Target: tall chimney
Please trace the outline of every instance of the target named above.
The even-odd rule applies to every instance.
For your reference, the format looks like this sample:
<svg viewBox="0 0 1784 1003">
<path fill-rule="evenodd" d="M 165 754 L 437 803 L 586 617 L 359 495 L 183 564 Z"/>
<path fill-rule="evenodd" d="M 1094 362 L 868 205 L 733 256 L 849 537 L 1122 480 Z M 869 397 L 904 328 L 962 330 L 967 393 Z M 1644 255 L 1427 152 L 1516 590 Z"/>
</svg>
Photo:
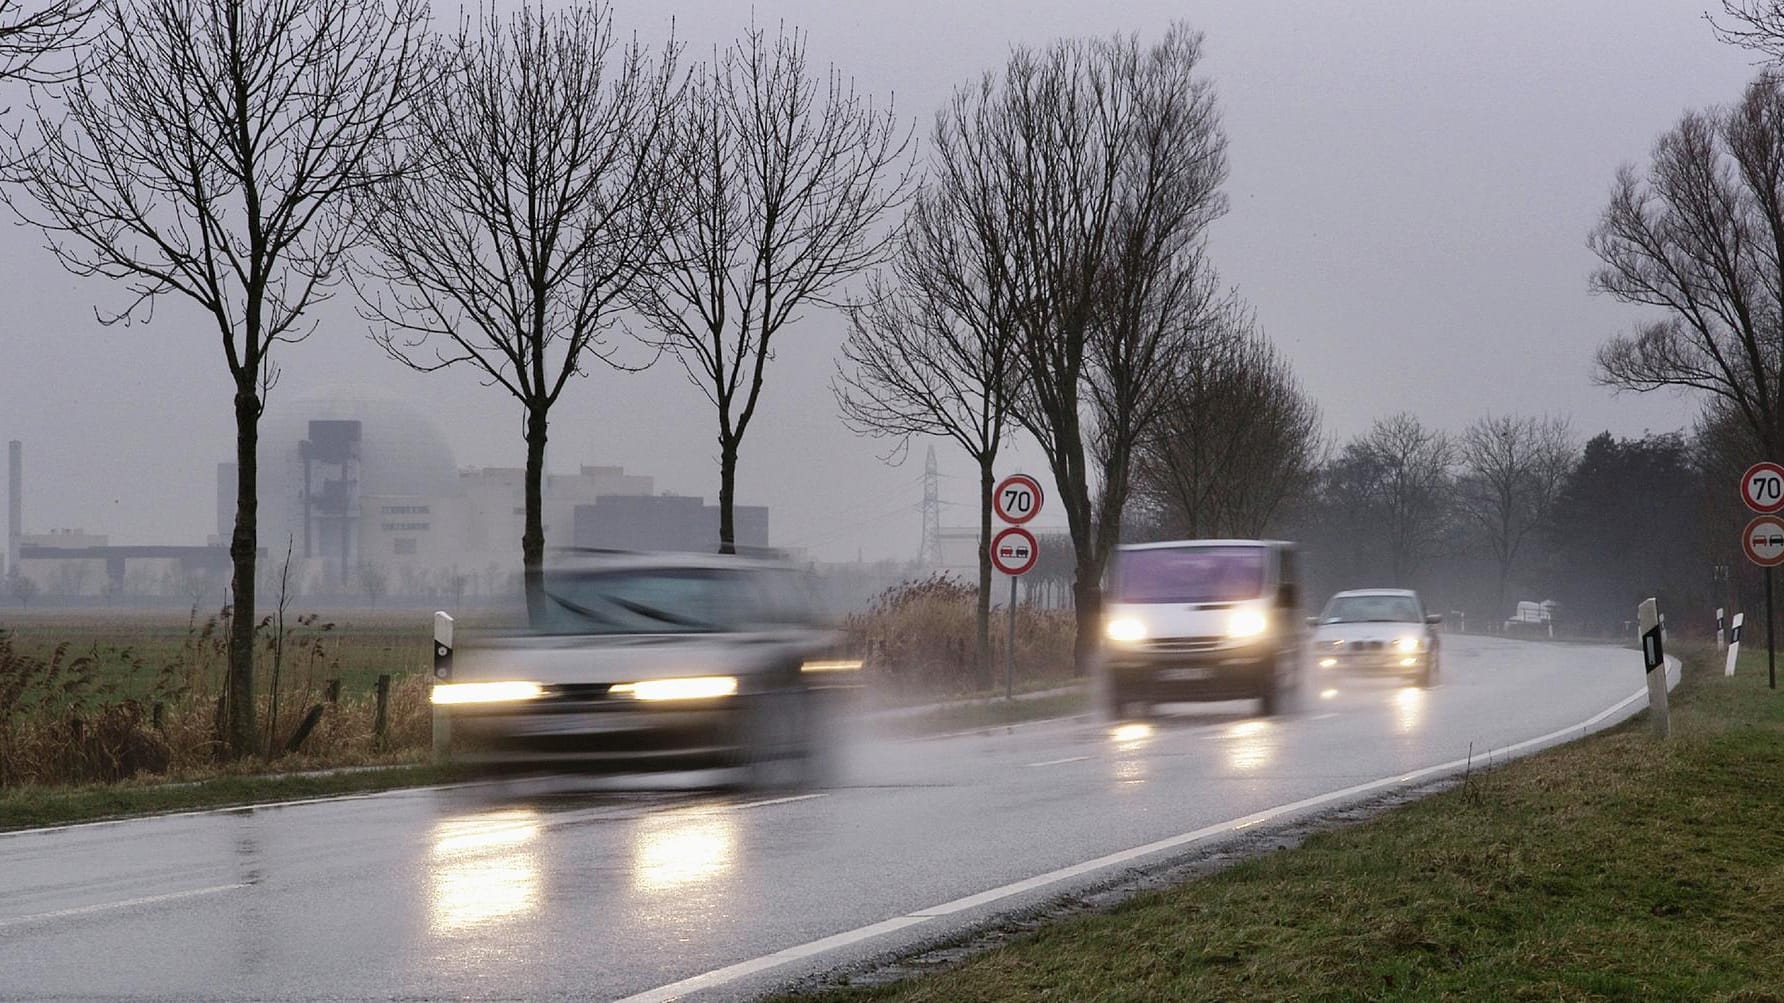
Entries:
<svg viewBox="0 0 1784 1003">
<path fill-rule="evenodd" d="M 22 526 L 22 441 L 12 439 L 9 443 L 9 474 L 8 531 L 5 569 L 7 573 L 16 573 L 19 567 Z"/>
</svg>

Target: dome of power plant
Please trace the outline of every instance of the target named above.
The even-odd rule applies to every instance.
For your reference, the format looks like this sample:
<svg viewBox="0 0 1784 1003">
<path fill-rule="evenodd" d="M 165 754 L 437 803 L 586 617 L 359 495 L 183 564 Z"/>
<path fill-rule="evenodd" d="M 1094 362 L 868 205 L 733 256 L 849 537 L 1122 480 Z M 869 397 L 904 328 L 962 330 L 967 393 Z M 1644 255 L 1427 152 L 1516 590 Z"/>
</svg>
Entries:
<svg viewBox="0 0 1784 1003">
<path fill-rule="evenodd" d="M 382 389 L 367 385 L 336 385 L 282 401 L 275 392 L 261 422 L 260 480 L 263 502 L 274 494 L 295 499 L 301 492 L 306 442 L 313 460 L 328 450 L 330 432 L 351 438 L 351 424 L 357 424 L 357 491 L 366 496 L 448 496 L 458 492 L 458 472 L 453 453 L 440 428 L 416 407 Z"/>
</svg>

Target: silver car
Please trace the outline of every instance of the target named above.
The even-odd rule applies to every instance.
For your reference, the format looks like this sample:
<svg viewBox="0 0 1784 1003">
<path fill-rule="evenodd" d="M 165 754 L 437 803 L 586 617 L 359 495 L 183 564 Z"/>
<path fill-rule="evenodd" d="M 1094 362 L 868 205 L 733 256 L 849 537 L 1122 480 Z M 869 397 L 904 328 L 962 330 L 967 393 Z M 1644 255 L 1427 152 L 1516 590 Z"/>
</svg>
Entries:
<svg viewBox="0 0 1784 1003">
<path fill-rule="evenodd" d="M 436 684 L 431 699 L 449 720 L 452 756 L 457 761 L 494 766 L 595 768 L 610 771 L 739 767 L 756 786 L 788 786 L 811 782 L 819 776 L 826 692 L 851 679 L 859 663 L 833 657 L 839 637 L 821 626 L 802 572 L 781 562 L 744 557 L 688 554 L 581 554 L 557 559 L 546 569 L 543 607 L 532 611 L 528 628 L 466 637 L 454 654 L 450 681 Z"/>
<path fill-rule="evenodd" d="M 1349 672 L 1410 677 L 1418 686 L 1429 686 L 1435 681 L 1440 665 L 1440 636 L 1434 628 L 1441 622 L 1441 615 L 1427 614 L 1416 592 L 1403 589 L 1359 589 L 1340 592 L 1331 597 L 1321 614 L 1312 621 L 1315 627 L 1313 646 L 1317 670 L 1323 673 Z"/>
</svg>

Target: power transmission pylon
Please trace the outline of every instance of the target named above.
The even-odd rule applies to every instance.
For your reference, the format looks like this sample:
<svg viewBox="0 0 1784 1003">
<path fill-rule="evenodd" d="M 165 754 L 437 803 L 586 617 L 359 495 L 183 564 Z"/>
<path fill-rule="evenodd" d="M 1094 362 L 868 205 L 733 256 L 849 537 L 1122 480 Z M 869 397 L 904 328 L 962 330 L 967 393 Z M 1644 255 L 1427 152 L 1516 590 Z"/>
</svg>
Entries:
<svg viewBox="0 0 1784 1003">
<path fill-rule="evenodd" d="M 939 478 L 933 445 L 929 445 L 927 453 L 924 481 L 924 497 L 921 510 L 922 518 L 922 539 L 917 560 L 919 565 L 927 567 L 940 567 L 943 563 L 940 534 L 940 521 Z"/>
</svg>

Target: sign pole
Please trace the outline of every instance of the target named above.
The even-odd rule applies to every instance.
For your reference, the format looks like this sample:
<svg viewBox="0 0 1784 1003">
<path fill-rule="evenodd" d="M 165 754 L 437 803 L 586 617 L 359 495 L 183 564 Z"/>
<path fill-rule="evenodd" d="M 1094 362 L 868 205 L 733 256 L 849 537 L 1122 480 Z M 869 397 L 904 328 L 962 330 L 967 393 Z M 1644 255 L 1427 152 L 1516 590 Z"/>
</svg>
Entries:
<svg viewBox="0 0 1784 1003">
<path fill-rule="evenodd" d="M 1008 645 L 1006 665 L 1006 700 L 1013 700 L 1013 675 L 1015 660 L 1016 626 L 1016 592 L 1017 580 L 1016 576 L 1010 576 L 1010 594 L 1008 618 Z"/>
<path fill-rule="evenodd" d="M 1773 569 L 1769 565 L 1764 568 L 1767 636 L 1768 678 L 1768 688 L 1776 690 L 1775 650 L 1775 624 L 1773 606 Z"/>
</svg>

